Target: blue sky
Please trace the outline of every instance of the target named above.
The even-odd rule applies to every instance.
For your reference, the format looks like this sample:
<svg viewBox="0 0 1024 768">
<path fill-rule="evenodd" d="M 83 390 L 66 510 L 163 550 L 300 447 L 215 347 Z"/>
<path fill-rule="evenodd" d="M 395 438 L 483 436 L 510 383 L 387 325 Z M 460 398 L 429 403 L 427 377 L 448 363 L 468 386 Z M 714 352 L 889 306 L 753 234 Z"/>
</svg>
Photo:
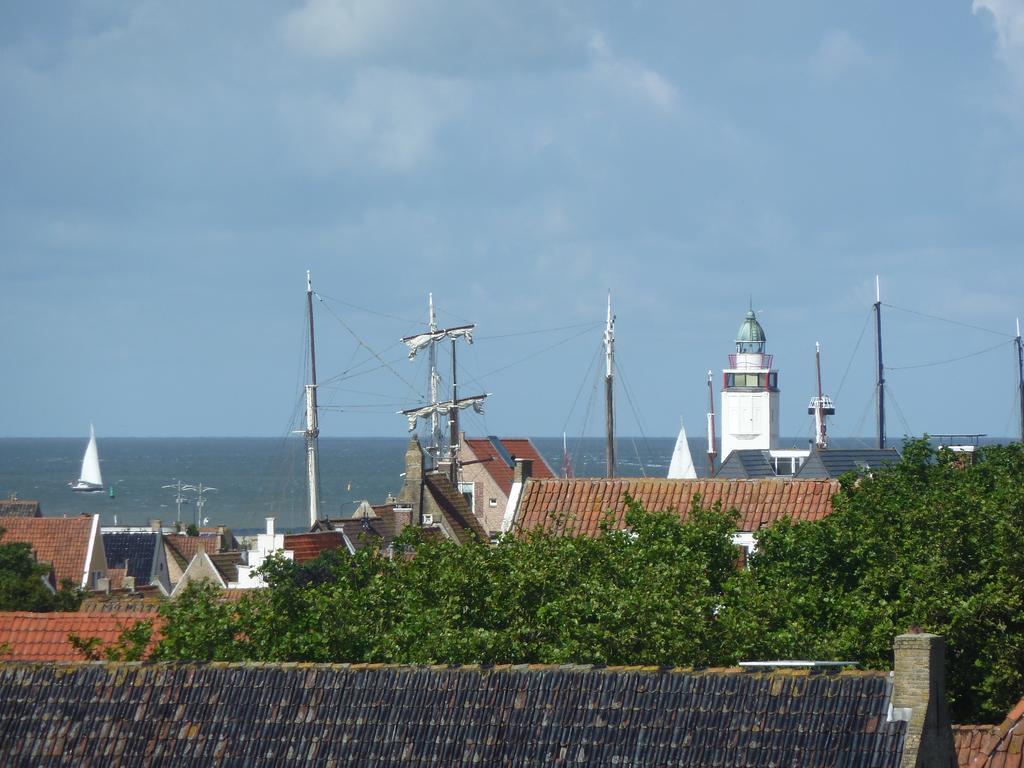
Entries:
<svg viewBox="0 0 1024 768">
<path fill-rule="evenodd" d="M 324 386 L 324 435 L 404 435 L 405 423 L 390 411 L 414 405 L 426 388 L 423 364 L 405 361 L 397 337 L 418 331 L 432 290 L 442 323 L 477 322 L 477 342 L 460 357 L 462 391 L 492 391 L 485 417 L 469 418 L 468 431 L 532 435 L 599 434 L 600 410 L 589 402 L 607 290 L 613 290 L 624 391 L 617 410 L 623 434 L 674 435 L 681 415 L 693 434 L 704 428 L 706 370 L 721 370 L 751 295 L 781 374 L 783 434 L 808 436 L 814 341 L 823 345 L 825 388 L 838 400 L 833 435 L 871 434 L 872 329 L 861 335 L 880 273 L 884 302 L 966 324 L 958 325 L 886 308 L 886 362 L 904 368 L 982 352 L 961 362 L 891 372 L 890 434 L 965 431 L 1015 435 L 1012 327 L 1024 308 L 1024 4 L 1019 0 L 829 3 L 513 3 L 484 0 L 308 0 L 304 2 L 4 2 L 0 7 L 0 436 L 82 435 L 93 419 L 101 436 L 280 435 L 290 430 L 301 389 L 305 269 L 324 298 L 317 315 L 320 379 L 338 376 L 377 351 L 389 366 Z"/>
</svg>

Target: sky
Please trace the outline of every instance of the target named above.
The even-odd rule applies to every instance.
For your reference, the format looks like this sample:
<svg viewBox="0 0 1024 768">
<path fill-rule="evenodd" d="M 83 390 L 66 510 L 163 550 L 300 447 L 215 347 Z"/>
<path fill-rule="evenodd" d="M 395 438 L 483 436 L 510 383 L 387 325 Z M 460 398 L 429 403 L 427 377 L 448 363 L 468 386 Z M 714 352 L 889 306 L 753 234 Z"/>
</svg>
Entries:
<svg viewBox="0 0 1024 768">
<path fill-rule="evenodd" d="M 597 356 L 609 290 L 616 314 L 617 416 L 620 435 L 674 436 L 682 419 L 691 435 L 704 430 L 708 369 L 720 374 L 748 305 L 756 309 L 780 375 L 783 435 L 804 439 L 812 433 L 806 405 L 815 390 L 814 343 L 821 341 L 824 388 L 837 402 L 832 435 L 873 435 L 874 340 L 869 314 L 880 275 L 891 435 L 956 432 L 1016 435 L 1014 320 L 1024 309 L 1024 0 L 881 2 L 505 2 L 501 0 L 300 0 L 295 2 L 156 0 L 0 3 L 0 437 L 79 436 L 94 422 L 99 436 L 281 436 L 297 428 L 304 375 L 306 269 L 313 277 L 322 435 L 403 437 L 407 424 L 396 413 L 427 396 L 425 361 L 408 361 L 398 338 L 423 330 L 431 291 L 441 325 L 477 323 L 473 345 L 458 344 L 459 394 L 490 393 L 484 415 L 466 415 L 467 432 L 530 436 L 602 434 Z"/>
</svg>

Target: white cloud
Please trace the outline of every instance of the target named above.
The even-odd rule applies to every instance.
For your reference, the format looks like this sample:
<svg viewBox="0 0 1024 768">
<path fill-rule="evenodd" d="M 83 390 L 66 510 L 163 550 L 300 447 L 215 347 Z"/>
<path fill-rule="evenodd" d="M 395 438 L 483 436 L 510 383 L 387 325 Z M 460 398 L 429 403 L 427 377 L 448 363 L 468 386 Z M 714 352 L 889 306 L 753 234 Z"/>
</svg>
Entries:
<svg viewBox="0 0 1024 768">
<path fill-rule="evenodd" d="M 469 86 L 458 80 L 369 67 L 358 72 L 348 93 L 341 99 L 323 94 L 287 98 L 282 104 L 282 114 L 297 153 L 306 167 L 316 173 L 332 173 L 341 168 L 365 165 L 392 172 L 410 172 L 422 165 L 433 154 L 442 130 L 464 108 Z"/>
<path fill-rule="evenodd" d="M 993 18 L 997 35 L 997 54 L 1019 86 L 1024 86 L 1024 0 L 973 0 L 972 10 L 976 15 L 981 11 L 987 11 Z"/>
<path fill-rule="evenodd" d="M 305 5 L 289 14 L 284 21 L 285 40 L 296 50 L 310 55 L 324 57 L 356 57 L 370 53 L 400 37 L 407 21 L 415 17 L 421 2 L 402 3 L 397 0 L 374 0 L 368 3 L 357 0 L 307 0 Z"/>
<path fill-rule="evenodd" d="M 813 58 L 813 64 L 817 73 L 826 78 L 833 78 L 870 67 L 872 63 L 872 59 L 863 46 L 853 35 L 841 28 L 827 31 L 821 40 Z"/>
<path fill-rule="evenodd" d="M 675 86 L 662 75 L 637 61 L 615 56 L 611 51 L 603 35 L 599 32 L 592 35 L 588 47 L 592 55 L 591 74 L 600 81 L 614 89 L 626 92 L 635 96 L 665 112 L 674 111 L 679 97 Z"/>
<path fill-rule="evenodd" d="M 578 67 L 584 60 L 584 26 L 559 3 L 518 3 L 501 0 L 306 0 L 282 19 L 283 40 L 294 53 L 314 58 L 347 60 L 393 67 L 399 66 L 475 76 L 483 72 L 515 70 L 530 71 Z"/>
</svg>

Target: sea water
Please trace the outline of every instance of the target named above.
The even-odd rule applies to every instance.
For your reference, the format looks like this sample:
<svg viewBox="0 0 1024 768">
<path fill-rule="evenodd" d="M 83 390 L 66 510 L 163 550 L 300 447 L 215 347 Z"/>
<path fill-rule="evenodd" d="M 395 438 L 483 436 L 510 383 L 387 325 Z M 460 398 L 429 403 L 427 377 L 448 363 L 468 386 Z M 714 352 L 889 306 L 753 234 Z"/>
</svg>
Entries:
<svg viewBox="0 0 1024 768">
<path fill-rule="evenodd" d="M 164 524 L 204 522 L 208 525 L 224 524 L 237 531 L 262 530 L 266 516 L 274 516 L 280 529 L 299 530 L 307 526 L 305 446 L 301 437 L 281 438 L 99 438 L 98 443 L 105 490 L 101 493 L 74 493 L 67 484 L 77 478 L 87 440 L 58 438 L 0 438 L 0 496 L 39 500 L 45 517 L 100 513 L 102 525 L 145 525 L 158 517 Z M 351 513 L 362 499 L 381 504 L 389 494 L 399 494 L 403 481 L 406 438 L 321 438 L 319 442 L 322 510 L 331 517 Z M 624 438 L 617 440 L 617 472 L 624 476 L 665 476 L 675 438 Z M 604 471 L 604 441 L 598 438 L 584 438 L 567 443 L 576 475 L 602 475 Z M 556 474 L 562 469 L 562 438 L 534 438 L 534 443 Z M 178 508 L 174 486 L 178 482 L 215 488 L 205 494 L 201 515 L 194 490 L 182 493 L 191 501 Z M 690 441 L 696 463 L 702 461 L 703 441 Z"/>
<path fill-rule="evenodd" d="M 262 530 L 266 516 L 275 516 L 279 529 L 301 530 L 307 527 L 304 442 L 299 436 L 284 438 L 102 438 L 98 440 L 104 484 L 115 493 L 75 493 L 66 485 L 77 478 L 87 439 L 43 438 L 0 438 L 0 496 L 39 500 L 45 517 L 100 513 L 102 525 L 146 525 L 156 517 L 166 524 L 199 522 L 211 525 L 224 524 L 239 532 Z M 398 495 L 403 483 L 406 438 L 320 438 L 321 510 L 328 516 L 351 514 L 362 499 L 381 504 L 390 493 Z M 665 477 L 676 438 L 623 437 L 616 440 L 616 472 L 625 477 Z M 600 438 L 569 439 L 568 450 L 575 476 L 603 476 L 605 468 L 604 441 Z M 534 444 L 556 474 L 562 471 L 562 438 L 533 438 Z M 177 508 L 174 489 L 162 487 L 180 482 L 216 488 L 205 494 L 201 515 L 193 491 L 184 494 L 191 502 Z M 706 476 L 706 439 L 697 436 L 688 442 L 698 476 Z M 870 439 L 833 439 L 834 447 L 871 447 Z M 780 447 L 807 447 L 806 438 L 780 441 Z"/>
</svg>

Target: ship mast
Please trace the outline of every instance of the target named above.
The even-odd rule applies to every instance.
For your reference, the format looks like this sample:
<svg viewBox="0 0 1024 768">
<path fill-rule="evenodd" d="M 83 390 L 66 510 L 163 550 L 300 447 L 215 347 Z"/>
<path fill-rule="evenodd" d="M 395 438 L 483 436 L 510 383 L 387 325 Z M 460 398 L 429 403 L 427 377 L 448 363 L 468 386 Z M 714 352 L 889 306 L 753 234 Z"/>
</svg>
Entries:
<svg viewBox="0 0 1024 768">
<path fill-rule="evenodd" d="M 430 417 L 430 436 L 427 447 L 427 452 L 435 467 L 439 459 L 443 440 L 443 435 L 441 431 L 439 413 L 435 410 Z M 440 376 L 437 370 L 437 363 L 436 344 L 431 343 L 428 349 L 430 402 L 436 406 L 438 402 L 438 394 L 440 382 Z M 428 318 L 428 325 L 431 335 L 438 330 L 432 296 L 432 292 L 428 296 L 429 305 Z"/>
<path fill-rule="evenodd" d="M 816 341 L 816 351 L 815 355 L 817 376 L 817 396 L 812 398 L 808 408 L 808 413 L 815 416 L 815 446 L 819 451 L 827 448 L 826 416 L 834 415 L 835 411 L 834 403 L 830 397 L 823 394 L 820 358 L 820 343 Z"/>
<path fill-rule="evenodd" d="M 450 438 L 449 443 L 449 473 L 452 484 L 458 487 L 458 464 L 459 432 L 458 419 L 460 410 L 456 407 L 449 411 Z M 457 373 L 456 358 L 456 340 L 453 336 L 451 340 L 451 403 L 458 403 Z"/>
<path fill-rule="evenodd" d="M 884 404 L 884 383 L 885 385 L 882 351 L 881 308 L 879 279 L 876 274 L 876 301 L 874 305 L 876 340 L 877 375 L 876 384 L 876 416 L 877 448 L 882 449 L 886 447 L 885 415 Z"/>
<path fill-rule="evenodd" d="M 458 411 L 470 407 L 482 414 L 484 399 L 489 395 L 485 394 L 462 398 L 458 397 L 456 369 L 456 340 L 462 338 L 471 343 L 475 324 L 445 328 L 437 328 L 431 294 L 428 332 L 401 338 L 410 350 L 408 356 L 411 361 L 421 349 L 427 348 L 430 365 L 430 379 L 431 404 L 398 412 L 408 418 L 410 432 L 415 430 L 418 419 L 428 419 L 431 426 L 431 435 L 429 449 L 434 455 L 435 461 L 440 457 L 442 434 L 439 423 L 440 416 L 446 416 L 450 429 L 448 456 L 451 463 L 449 471 L 453 485 L 458 483 L 458 455 L 459 443 Z M 436 363 L 436 345 L 446 339 L 450 339 L 452 347 L 452 395 L 449 401 L 437 401 L 439 380 Z"/>
<path fill-rule="evenodd" d="M 613 399 L 614 342 L 614 318 L 611 305 L 611 295 L 609 291 L 608 298 L 606 328 L 604 334 L 605 356 L 606 361 L 605 384 L 606 426 L 606 477 L 611 478 L 615 476 L 614 416 Z"/>
<path fill-rule="evenodd" d="M 1020 319 L 1017 317 L 1015 343 L 1017 351 L 1018 375 L 1018 393 L 1020 413 L 1020 440 L 1024 444 L 1024 345 L 1022 341 L 1020 325 Z"/>
<path fill-rule="evenodd" d="M 707 433 L 708 447 L 707 451 L 708 463 L 708 477 L 714 477 L 715 473 L 715 462 L 717 454 L 716 445 L 714 397 L 713 388 L 713 375 L 710 369 L 707 375 L 707 383 L 709 399 L 709 411 L 707 415 Z"/>
<path fill-rule="evenodd" d="M 314 526 L 319 518 L 319 479 L 318 456 L 318 437 L 319 433 L 317 412 L 315 348 L 311 277 L 307 269 L 307 306 L 310 352 L 310 383 L 305 385 L 306 403 L 306 428 L 304 435 L 306 443 L 307 465 L 308 509 L 310 526 Z"/>
</svg>

